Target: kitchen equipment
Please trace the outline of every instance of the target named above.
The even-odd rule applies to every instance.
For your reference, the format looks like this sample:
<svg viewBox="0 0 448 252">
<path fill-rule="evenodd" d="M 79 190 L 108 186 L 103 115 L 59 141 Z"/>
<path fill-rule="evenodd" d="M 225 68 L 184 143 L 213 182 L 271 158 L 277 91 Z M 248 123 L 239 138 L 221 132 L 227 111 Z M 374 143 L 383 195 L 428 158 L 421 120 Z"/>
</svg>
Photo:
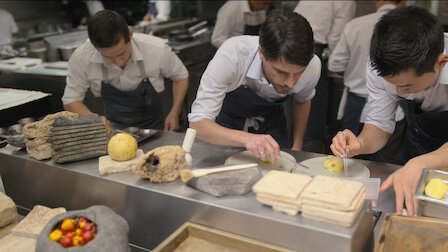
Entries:
<svg viewBox="0 0 448 252">
<path fill-rule="evenodd" d="M 325 169 L 324 168 L 323 164 L 326 158 L 325 156 L 323 157 L 318 157 L 305 160 L 299 163 L 308 167 L 311 169 L 304 169 L 300 167 L 297 167 L 295 173 L 301 173 L 312 176 L 321 175 L 329 176 L 334 177 L 345 177 L 344 172 L 334 173 Z M 350 167 L 349 174 L 348 172 L 348 177 L 363 178 L 370 178 L 370 172 L 368 168 L 363 164 L 355 159 L 347 158 L 347 162 Z"/>
<path fill-rule="evenodd" d="M 206 25 L 207 25 L 208 22 L 206 21 L 202 21 L 192 26 L 187 29 L 186 28 L 178 29 L 174 29 L 168 32 L 168 35 L 173 37 L 178 35 L 185 34 L 190 34 L 194 32 L 198 29 Z"/>
<path fill-rule="evenodd" d="M 448 219 L 448 201 L 446 200 L 435 199 L 425 195 L 424 193 L 426 185 L 432 178 L 440 178 L 443 182 L 448 183 L 448 172 L 429 168 L 425 168 L 422 173 L 415 193 L 415 197 L 420 200 L 419 211 L 420 215 L 424 216 L 441 218 Z"/>
<path fill-rule="evenodd" d="M 386 216 L 381 229 L 378 240 L 375 247 L 374 252 L 415 251 L 447 251 L 448 220 L 416 216 L 405 216 L 389 213 Z"/>
<path fill-rule="evenodd" d="M 6 60 L 1 60 L 0 63 L 0 70 L 12 71 L 15 70 L 24 69 L 32 67 L 42 63 L 42 59 L 38 58 L 37 58 L 14 57 Z"/>
<path fill-rule="evenodd" d="M 75 50 L 76 48 L 80 46 L 80 44 L 73 44 L 71 45 L 61 45 L 58 47 L 59 53 L 60 51 L 61 59 L 64 61 L 68 61 L 71 56 Z"/>
<path fill-rule="evenodd" d="M 182 169 L 180 173 L 180 174 L 182 181 L 186 183 L 188 181 L 194 177 L 198 177 L 206 175 L 213 173 L 223 172 L 242 169 L 250 168 L 255 167 L 259 164 L 255 163 L 249 163 L 247 164 L 243 164 L 227 166 L 215 168 L 201 169 L 190 170 L 188 169 Z"/>
<path fill-rule="evenodd" d="M 110 136 L 111 137 L 117 133 L 127 133 L 131 135 L 135 138 L 136 138 L 137 142 L 140 142 L 147 139 L 152 136 L 156 134 L 157 134 L 158 131 L 153 129 L 146 129 L 135 127 L 129 127 L 121 130 L 119 129 L 114 130 Z"/>
<path fill-rule="evenodd" d="M 28 49 L 27 54 L 28 57 L 33 58 L 38 58 L 42 59 L 43 62 L 46 62 L 47 60 L 47 49 L 44 47 L 40 48 Z"/>
<path fill-rule="evenodd" d="M 269 164 L 261 160 L 257 157 L 249 150 L 246 150 L 241 152 L 236 153 L 226 159 L 225 164 L 228 165 L 238 164 L 253 163 L 258 163 L 261 168 L 262 175 L 264 175 L 271 170 L 278 170 L 288 172 L 295 167 L 296 164 L 295 159 L 292 155 L 284 151 L 280 151 L 280 155 L 285 157 L 288 159 L 282 158 L 275 164 Z M 294 160 L 294 162 L 290 161 Z"/>
<path fill-rule="evenodd" d="M 208 252 L 209 251 L 231 251 L 235 252 L 244 251 L 283 252 L 287 252 L 292 251 L 260 241 L 247 238 L 246 237 L 230 233 L 188 222 L 180 227 L 154 249 L 154 252 L 186 251 Z"/>
<path fill-rule="evenodd" d="M 181 41 L 190 41 L 202 34 L 208 32 L 208 28 L 203 28 L 191 34 L 189 33 L 183 34 L 179 34 L 173 37 L 177 41 L 183 42 Z"/>
</svg>

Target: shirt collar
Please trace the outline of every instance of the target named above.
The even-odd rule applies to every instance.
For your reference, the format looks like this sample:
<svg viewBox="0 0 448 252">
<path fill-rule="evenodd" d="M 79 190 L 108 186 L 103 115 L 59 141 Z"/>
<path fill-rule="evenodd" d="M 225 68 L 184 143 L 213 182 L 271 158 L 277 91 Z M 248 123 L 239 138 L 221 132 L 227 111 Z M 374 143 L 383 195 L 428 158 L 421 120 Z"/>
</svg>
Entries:
<svg viewBox="0 0 448 252">
<path fill-rule="evenodd" d="M 386 4 L 382 6 L 375 12 L 384 12 L 386 13 L 393 9 L 394 9 L 398 6 L 396 6 L 392 4 Z"/>
<path fill-rule="evenodd" d="M 130 42 L 131 44 L 131 56 L 129 60 L 130 62 L 134 62 L 143 60 L 143 57 L 138 47 L 133 39 L 132 38 Z M 109 62 L 105 62 L 104 59 L 98 50 L 95 50 L 91 57 L 91 62 L 96 63 L 102 63 L 106 65 L 110 64 Z"/>
<path fill-rule="evenodd" d="M 260 84 L 264 84 L 269 85 L 269 83 L 266 79 L 263 74 L 262 67 L 262 62 L 260 58 L 260 57 L 258 50 L 246 74 L 247 77 L 258 81 Z"/>
</svg>

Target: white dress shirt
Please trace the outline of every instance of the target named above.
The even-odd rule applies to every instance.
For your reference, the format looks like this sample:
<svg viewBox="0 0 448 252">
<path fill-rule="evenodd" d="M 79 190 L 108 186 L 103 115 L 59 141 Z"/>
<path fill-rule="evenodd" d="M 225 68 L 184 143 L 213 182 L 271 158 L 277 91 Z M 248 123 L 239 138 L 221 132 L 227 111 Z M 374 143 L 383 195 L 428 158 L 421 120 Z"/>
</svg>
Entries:
<svg viewBox="0 0 448 252">
<path fill-rule="evenodd" d="M 319 58 L 315 55 L 311 60 L 300 78 L 288 94 L 281 94 L 277 93 L 272 85 L 267 81 L 262 72 L 262 62 L 258 52 L 259 40 L 259 36 L 239 36 L 228 39 L 218 50 L 202 76 L 196 99 L 192 105 L 191 112 L 188 116 L 190 122 L 197 122 L 206 119 L 214 120 L 220 112 L 226 93 L 232 92 L 242 85 L 246 85 L 263 98 L 270 101 L 278 100 L 288 95 L 293 95 L 298 102 L 305 102 L 311 100 L 315 93 L 315 87 L 320 77 L 321 65 Z"/>
<path fill-rule="evenodd" d="M 247 0 L 243 1 L 233 1 L 228 1 L 219 9 L 211 40 L 213 45 L 217 47 L 221 46 L 224 41 L 231 37 L 243 35 L 244 33 L 245 24 L 250 25 L 256 25 L 260 24 L 264 22 L 266 18 L 266 10 L 256 11 L 251 11 L 249 4 Z"/>
<path fill-rule="evenodd" d="M 354 17 L 356 9 L 356 3 L 353 1 L 302 1 L 299 2 L 294 11 L 304 16 L 311 25 L 314 35 L 314 39 L 316 43 L 327 44 L 330 51 L 333 51 L 344 27 L 346 23 Z"/>
<path fill-rule="evenodd" d="M 6 44 L 10 44 L 12 40 L 12 33 L 16 33 L 18 32 L 18 28 L 15 22 L 13 17 L 8 11 L 1 9 L 0 10 L 0 45 Z"/>
<path fill-rule="evenodd" d="M 328 63 L 328 69 L 333 72 L 344 72 L 344 83 L 345 87 L 338 112 L 338 119 L 342 119 L 345 107 L 347 95 L 348 91 L 362 97 L 368 98 L 368 93 L 366 83 L 366 69 L 369 56 L 370 46 L 370 42 L 375 25 L 382 16 L 397 7 L 391 4 L 387 4 L 382 6 L 374 13 L 356 18 L 347 23 L 342 33 L 339 41 L 330 56 Z M 364 123 L 366 119 L 366 107 L 365 105 L 361 115 L 360 122 Z M 402 112 L 397 118 L 399 120 L 403 118 Z"/>
<path fill-rule="evenodd" d="M 394 131 L 395 125 L 394 115 L 398 105 L 399 98 L 396 91 L 396 86 L 386 80 L 382 77 L 368 64 L 367 73 L 367 86 L 369 94 L 369 97 L 367 105 L 367 116 L 366 123 L 374 125 L 386 132 L 391 133 Z M 421 109 L 425 112 L 433 112 L 448 111 L 448 67 L 446 64 L 441 70 L 439 74 L 438 79 L 434 85 L 425 90 L 415 93 L 401 95 L 401 97 L 421 103 Z M 444 54 L 448 54 L 448 33 L 445 33 L 445 45 Z"/>
<path fill-rule="evenodd" d="M 86 91 L 90 87 L 93 94 L 97 97 L 101 96 L 101 82 L 103 78 L 101 65 L 103 64 L 107 67 L 108 82 L 116 88 L 123 91 L 135 90 L 143 78 L 138 65 L 138 61 L 143 61 L 146 74 L 155 90 L 160 94 L 164 89 L 164 78 L 169 78 L 174 81 L 177 81 L 188 77 L 188 72 L 182 62 L 166 43 L 163 39 L 151 35 L 134 33 L 131 41 L 131 56 L 124 69 L 104 59 L 89 40 L 75 50 L 69 61 L 69 71 L 66 80 L 66 85 L 64 94 L 62 98 L 63 104 L 65 104 L 76 101 L 83 101 Z"/>
</svg>

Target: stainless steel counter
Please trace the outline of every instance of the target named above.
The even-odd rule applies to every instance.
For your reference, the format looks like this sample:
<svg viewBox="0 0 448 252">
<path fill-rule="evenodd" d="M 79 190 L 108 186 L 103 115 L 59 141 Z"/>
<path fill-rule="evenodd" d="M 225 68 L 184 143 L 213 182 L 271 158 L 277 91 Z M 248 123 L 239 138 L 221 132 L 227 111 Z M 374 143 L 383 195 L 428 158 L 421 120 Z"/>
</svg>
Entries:
<svg viewBox="0 0 448 252">
<path fill-rule="evenodd" d="M 98 171 L 98 160 L 93 159 L 62 165 L 55 164 L 51 161 L 37 161 L 29 157 L 24 150 L 17 151 L 8 148 L 0 150 L 0 171 L 6 192 L 19 206 L 30 209 L 37 203 L 51 207 L 64 206 L 69 210 L 85 208 L 95 204 L 103 204 L 109 206 L 126 219 L 130 226 L 130 242 L 145 249 L 152 249 L 183 223 L 189 221 L 274 244 L 299 251 L 362 251 L 364 244 L 368 244 L 366 250 L 371 250 L 373 240 L 368 241 L 371 237 L 372 221 L 369 201 L 365 203 L 363 218 L 359 218 L 350 229 L 305 219 L 300 216 L 290 216 L 274 211 L 269 207 L 261 205 L 256 201 L 255 194 L 251 192 L 243 196 L 229 196 L 217 198 L 196 190 L 185 185 L 179 180 L 170 183 L 158 184 L 152 183 L 138 177 L 131 172 L 112 174 L 101 177 Z M 196 139 L 192 152 L 194 169 L 223 164 L 227 157 L 242 149 L 212 145 Z M 160 132 L 139 145 L 145 151 L 161 145 L 181 145 L 184 135 L 180 133 Z M 380 195 L 377 209 L 384 212 L 375 229 L 375 240 L 386 212 L 392 212 L 394 205 L 394 191 L 390 190 Z M 361 161 L 370 168 L 372 177 L 379 177 L 383 179 L 398 166 L 373 162 Z M 313 153 L 289 151 L 298 161 L 322 155 Z"/>
</svg>

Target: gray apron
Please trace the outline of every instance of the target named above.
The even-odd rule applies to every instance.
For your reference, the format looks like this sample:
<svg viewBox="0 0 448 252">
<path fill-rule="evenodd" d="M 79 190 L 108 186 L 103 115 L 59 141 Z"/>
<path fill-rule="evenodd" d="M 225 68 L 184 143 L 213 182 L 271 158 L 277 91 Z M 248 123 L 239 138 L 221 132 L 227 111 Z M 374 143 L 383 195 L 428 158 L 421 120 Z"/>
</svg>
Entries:
<svg viewBox="0 0 448 252">
<path fill-rule="evenodd" d="M 108 76 L 107 69 L 102 63 L 102 70 L 103 80 L 101 84 L 101 94 L 104 105 L 104 113 L 106 117 L 111 123 L 112 128 L 116 128 L 121 129 L 133 126 L 133 127 L 157 129 L 164 129 L 164 117 L 162 111 L 162 106 L 159 94 L 155 90 L 145 72 L 143 61 L 137 61 L 143 79 L 141 81 L 136 89 L 128 91 L 121 91 L 108 83 Z"/>
</svg>

